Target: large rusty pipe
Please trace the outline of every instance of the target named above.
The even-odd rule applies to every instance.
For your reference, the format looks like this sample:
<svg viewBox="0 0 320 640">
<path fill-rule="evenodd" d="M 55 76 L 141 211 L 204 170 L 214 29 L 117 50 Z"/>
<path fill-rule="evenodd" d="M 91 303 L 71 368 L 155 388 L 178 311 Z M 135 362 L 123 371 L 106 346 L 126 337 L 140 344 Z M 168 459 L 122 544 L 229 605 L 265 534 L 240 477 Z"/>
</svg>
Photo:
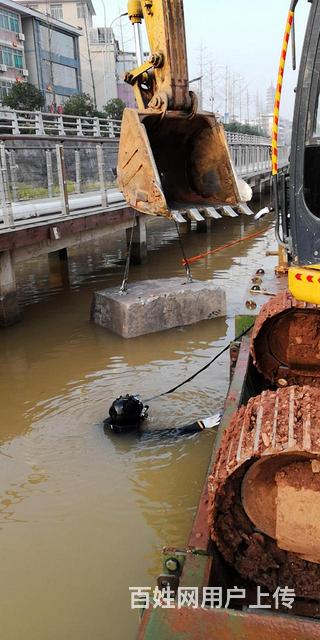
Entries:
<svg viewBox="0 0 320 640">
<path fill-rule="evenodd" d="M 297 597 L 320 601 L 320 407 L 318 388 L 292 386 L 275 391 L 265 391 L 259 396 L 253 398 L 235 414 L 224 434 L 217 458 L 209 480 L 209 493 L 210 497 L 209 520 L 212 538 L 226 561 L 244 578 L 267 588 L 272 592 L 279 586 L 286 585 L 294 589 Z"/>
</svg>

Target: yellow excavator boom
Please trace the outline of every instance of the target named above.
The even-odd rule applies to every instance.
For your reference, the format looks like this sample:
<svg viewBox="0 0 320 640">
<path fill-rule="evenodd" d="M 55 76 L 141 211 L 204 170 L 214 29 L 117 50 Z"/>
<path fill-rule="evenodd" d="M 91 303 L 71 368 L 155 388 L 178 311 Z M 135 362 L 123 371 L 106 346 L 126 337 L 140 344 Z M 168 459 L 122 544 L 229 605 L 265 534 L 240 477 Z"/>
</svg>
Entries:
<svg viewBox="0 0 320 640">
<path fill-rule="evenodd" d="M 138 109 L 124 109 L 120 140 L 118 164 L 118 184 L 129 204 L 142 213 L 170 217 L 172 210 L 186 210 L 190 207 L 204 208 L 208 206 L 236 205 L 247 198 L 240 196 L 239 182 L 234 169 L 223 127 L 214 115 L 197 111 L 197 98 L 189 89 L 189 85 L 183 5 L 183 0 L 130 0 L 128 4 L 128 14 L 136 30 L 144 18 L 150 46 L 150 55 L 146 61 L 140 54 L 140 66 L 126 74 L 126 80 L 133 87 Z"/>
</svg>

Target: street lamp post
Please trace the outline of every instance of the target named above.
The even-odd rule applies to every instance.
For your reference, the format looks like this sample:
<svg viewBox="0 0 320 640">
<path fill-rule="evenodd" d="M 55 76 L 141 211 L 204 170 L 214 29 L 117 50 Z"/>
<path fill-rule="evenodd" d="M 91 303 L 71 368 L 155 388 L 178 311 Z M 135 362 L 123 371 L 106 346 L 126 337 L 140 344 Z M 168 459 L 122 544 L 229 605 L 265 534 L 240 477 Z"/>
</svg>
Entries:
<svg viewBox="0 0 320 640">
<path fill-rule="evenodd" d="M 105 1 L 101 0 L 103 6 L 104 22 L 104 47 L 105 51 L 104 56 L 105 64 L 104 62 L 105 76 L 105 86 L 106 100 L 107 102 L 108 84 L 108 48 L 107 31 L 108 31 L 106 15 L 106 8 Z M 124 12 L 114 18 L 110 24 L 109 28 L 110 30 L 115 22 L 123 17 L 128 15 L 127 12 Z"/>
<path fill-rule="evenodd" d="M 143 48 L 142 39 L 141 28 L 141 24 L 137 22 L 133 24 L 134 33 L 135 45 L 137 60 L 138 66 L 142 66 L 144 59 Z"/>
<path fill-rule="evenodd" d="M 107 31 L 106 12 L 106 8 L 104 0 L 101 0 L 103 8 L 104 20 L 104 42 L 105 46 L 104 59 L 104 67 L 105 83 L 105 87 L 106 101 L 107 103 Z M 99 31 L 98 33 L 98 41 L 99 39 Z"/>
</svg>

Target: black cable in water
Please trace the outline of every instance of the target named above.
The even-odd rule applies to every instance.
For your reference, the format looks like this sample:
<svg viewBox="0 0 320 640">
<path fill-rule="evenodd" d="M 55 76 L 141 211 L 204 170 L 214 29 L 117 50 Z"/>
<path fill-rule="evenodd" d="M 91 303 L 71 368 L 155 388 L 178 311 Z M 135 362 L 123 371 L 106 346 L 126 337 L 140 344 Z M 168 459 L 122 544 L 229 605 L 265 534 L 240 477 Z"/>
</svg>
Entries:
<svg viewBox="0 0 320 640">
<path fill-rule="evenodd" d="M 189 382 L 190 382 L 207 369 L 222 355 L 229 349 L 232 343 L 238 341 L 248 333 L 253 328 L 254 324 L 253 322 L 249 327 L 231 341 L 215 356 L 205 365 L 199 370 L 193 374 L 187 379 L 174 387 L 166 391 L 156 395 L 144 401 L 146 404 L 154 400 L 170 394 L 174 392 Z"/>
</svg>

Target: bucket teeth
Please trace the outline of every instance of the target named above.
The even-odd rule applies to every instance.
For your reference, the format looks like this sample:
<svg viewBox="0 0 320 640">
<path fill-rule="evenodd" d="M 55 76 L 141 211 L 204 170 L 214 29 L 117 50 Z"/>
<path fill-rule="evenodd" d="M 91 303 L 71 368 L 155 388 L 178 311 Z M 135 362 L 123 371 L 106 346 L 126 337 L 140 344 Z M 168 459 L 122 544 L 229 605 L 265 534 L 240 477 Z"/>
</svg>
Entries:
<svg viewBox="0 0 320 640">
<path fill-rule="evenodd" d="M 255 213 L 244 203 L 240 203 L 234 208 L 228 205 L 216 207 L 211 206 L 199 209 L 194 207 L 183 210 L 183 214 L 178 210 L 171 210 L 171 216 L 177 223 L 185 223 L 186 219 L 182 216 L 184 215 L 197 222 L 202 222 L 205 218 L 212 219 L 220 219 L 224 216 L 236 218 L 238 214 L 251 215 Z"/>
<path fill-rule="evenodd" d="M 230 217 L 234 217 L 232 218 L 238 217 L 238 213 L 236 213 L 232 207 L 227 205 L 223 205 L 225 206 L 221 206 L 220 209 L 225 216 Z"/>
<path fill-rule="evenodd" d="M 196 221 L 199 222 L 204 221 L 204 217 L 202 216 L 197 208 L 189 208 L 185 211 L 187 211 L 187 213 L 191 219 Z"/>
<path fill-rule="evenodd" d="M 222 217 L 222 215 L 218 212 L 216 208 L 212 207 L 208 207 L 204 209 L 203 210 L 204 216 L 211 219 L 221 219 Z"/>
<path fill-rule="evenodd" d="M 171 212 L 171 216 L 175 222 L 176 221 L 178 223 L 186 223 L 186 220 L 181 213 L 177 210 L 172 210 Z"/>
<path fill-rule="evenodd" d="M 246 203 L 241 203 L 237 205 L 237 209 L 240 214 L 248 215 L 249 216 L 254 215 L 254 213 Z"/>
</svg>

